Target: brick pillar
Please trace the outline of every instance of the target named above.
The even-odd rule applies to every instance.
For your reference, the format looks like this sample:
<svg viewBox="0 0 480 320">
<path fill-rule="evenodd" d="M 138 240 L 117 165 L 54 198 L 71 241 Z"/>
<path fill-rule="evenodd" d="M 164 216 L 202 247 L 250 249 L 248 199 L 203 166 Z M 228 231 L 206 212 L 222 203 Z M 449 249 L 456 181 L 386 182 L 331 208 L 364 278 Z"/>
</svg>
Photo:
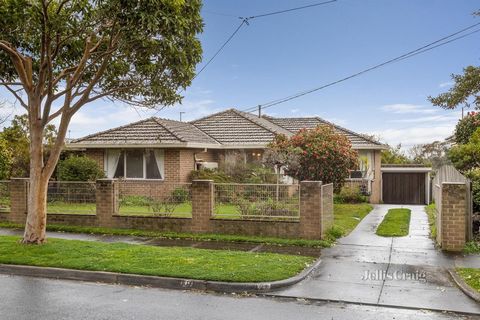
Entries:
<svg viewBox="0 0 480 320">
<path fill-rule="evenodd" d="M 321 189 L 322 183 L 317 181 L 302 181 L 300 184 L 300 237 L 307 239 L 321 239 L 322 233 L 321 219 L 322 209 L 322 200 Z"/>
<path fill-rule="evenodd" d="M 10 214 L 8 219 L 12 222 L 24 224 L 26 221 L 26 216 L 28 208 L 28 201 L 29 179 L 27 178 L 12 178 L 9 185 L 10 191 L 10 195 L 11 207 Z"/>
<path fill-rule="evenodd" d="M 214 189 L 213 180 L 192 180 L 192 232 L 207 232 L 211 231 L 210 221 L 213 213 L 214 203 Z"/>
<path fill-rule="evenodd" d="M 113 221 L 112 216 L 118 214 L 119 186 L 116 179 L 100 179 L 96 181 L 96 213 L 98 226 L 105 227 L 113 227 Z"/>
<path fill-rule="evenodd" d="M 332 182 L 331 184 L 323 185 L 321 187 L 322 206 L 321 215 L 321 238 L 323 239 L 326 235 L 327 231 L 333 226 L 334 220 L 334 208 L 333 204 L 334 190 Z"/>
<path fill-rule="evenodd" d="M 382 180 L 381 163 L 381 151 L 379 150 L 375 150 L 374 153 L 374 157 L 373 166 L 374 176 L 371 187 L 370 203 L 376 204 L 380 203 L 381 197 Z"/>
<path fill-rule="evenodd" d="M 460 183 L 444 182 L 442 184 L 441 207 L 440 228 L 439 232 L 441 232 L 439 239 L 442 250 L 449 251 L 460 251 L 464 248 L 466 241 L 467 198 L 467 188 L 465 183 Z"/>
</svg>

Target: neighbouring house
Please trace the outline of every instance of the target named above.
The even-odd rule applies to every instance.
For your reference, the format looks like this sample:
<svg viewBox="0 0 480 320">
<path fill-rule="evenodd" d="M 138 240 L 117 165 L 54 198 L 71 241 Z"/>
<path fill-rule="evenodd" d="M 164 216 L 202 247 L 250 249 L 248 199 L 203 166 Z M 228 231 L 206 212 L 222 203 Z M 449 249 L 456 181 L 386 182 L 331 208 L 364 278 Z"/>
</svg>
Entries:
<svg viewBox="0 0 480 320">
<path fill-rule="evenodd" d="M 338 133 L 346 135 L 351 142 L 353 149 L 358 151 L 360 159 L 360 170 L 350 172 L 349 183 L 356 184 L 363 183 L 371 194 L 370 201 L 378 204 L 381 200 L 382 179 L 381 164 L 381 151 L 385 146 L 362 135 L 316 117 L 280 118 L 265 116 L 260 117 L 234 109 L 230 109 L 190 122 L 183 122 L 153 117 L 74 140 L 67 144 L 68 149 L 85 151 L 86 155 L 94 159 L 103 167 L 108 178 L 124 178 L 134 193 L 143 194 L 156 184 L 167 182 L 183 183 L 188 182 L 191 171 L 201 168 L 215 168 L 227 161 L 238 161 L 238 154 L 242 155 L 243 161 L 250 162 L 260 161 L 267 145 L 280 133 L 290 137 L 303 128 L 310 129 L 322 125 L 331 125 Z"/>
</svg>

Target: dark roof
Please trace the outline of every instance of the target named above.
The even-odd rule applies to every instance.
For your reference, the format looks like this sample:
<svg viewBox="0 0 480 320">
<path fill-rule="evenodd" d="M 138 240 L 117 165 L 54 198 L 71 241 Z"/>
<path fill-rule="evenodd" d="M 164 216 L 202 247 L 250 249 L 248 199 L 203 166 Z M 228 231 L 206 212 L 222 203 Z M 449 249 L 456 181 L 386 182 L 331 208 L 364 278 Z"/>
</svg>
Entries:
<svg viewBox="0 0 480 320">
<path fill-rule="evenodd" d="M 383 145 L 368 138 L 317 117 L 293 118 L 277 118 L 266 116 L 261 117 L 234 109 L 230 109 L 190 122 L 182 122 L 154 117 L 73 140 L 69 145 L 80 147 L 91 147 L 133 145 L 180 145 L 196 147 L 207 147 L 211 148 L 220 147 L 263 147 L 274 139 L 275 135 L 282 134 L 291 136 L 303 128 L 311 129 L 321 125 L 330 125 L 339 133 L 346 135 L 351 142 L 353 147 L 359 149 L 382 148 Z"/>
<path fill-rule="evenodd" d="M 219 145 L 216 141 L 194 126 L 188 123 L 153 117 L 148 119 L 115 128 L 97 133 L 78 139 L 72 141 L 71 144 L 106 145 L 122 145 L 126 144 L 131 145 L 166 144 L 176 144 L 193 143 Z"/>
<path fill-rule="evenodd" d="M 277 134 L 282 134 L 291 135 L 290 132 L 263 118 L 257 117 L 251 114 L 232 109 L 227 110 L 190 122 L 195 126 L 223 145 L 233 145 L 237 146 L 244 145 L 264 145 L 272 141 Z"/>
<path fill-rule="evenodd" d="M 325 125 L 332 126 L 337 133 L 343 134 L 347 136 L 351 143 L 354 148 L 368 148 L 370 147 L 375 148 L 382 147 L 382 144 L 366 137 L 365 136 L 344 128 L 318 117 L 284 118 L 277 118 L 266 116 L 263 117 L 271 122 L 288 130 L 293 133 L 296 133 L 302 129 L 313 129 L 320 125 Z"/>
</svg>

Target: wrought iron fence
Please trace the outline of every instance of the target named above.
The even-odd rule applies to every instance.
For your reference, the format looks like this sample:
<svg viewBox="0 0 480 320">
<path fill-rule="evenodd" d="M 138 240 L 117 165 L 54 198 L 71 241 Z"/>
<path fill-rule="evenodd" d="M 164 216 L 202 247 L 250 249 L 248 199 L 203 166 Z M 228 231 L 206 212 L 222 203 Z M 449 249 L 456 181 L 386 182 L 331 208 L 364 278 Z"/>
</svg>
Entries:
<svg viewBox="0 0 480 320">
<path fill-rule="evenodd" d="M 299 185 L 295 184 L 284 185 L 282 184 L 245 184 L 223 183 L 216 183 L 214 186 L 214 217 L 226 219 L 261 219 L 284 220 L 297 220 L 299 216 L 300 198 Z"/>
<path fill-rule="evenodd" d="M 182 217 L 189 218 L 192 216 L 191 183 L 180 183 L 160 182 L 156 183 L 136 181 L 121 181 L 119 188 L 119 215 L 126 215 L 154 216 L 175 217 Z"/>
<path fill-rule="evenodd" d="M 96 214 L 96 182 L 81 182 L 59 181 L 52 181 L 48 183 L 47 198 L 47 213 L 72 214 Z"/>
<path fill-rule="evenodd" d="M 6 213 L 10 212 L 10 192 L 9 188 L 10 184 L 10 181 L 8 181 L 0 180 L 0 212 Z"/>
</svg>

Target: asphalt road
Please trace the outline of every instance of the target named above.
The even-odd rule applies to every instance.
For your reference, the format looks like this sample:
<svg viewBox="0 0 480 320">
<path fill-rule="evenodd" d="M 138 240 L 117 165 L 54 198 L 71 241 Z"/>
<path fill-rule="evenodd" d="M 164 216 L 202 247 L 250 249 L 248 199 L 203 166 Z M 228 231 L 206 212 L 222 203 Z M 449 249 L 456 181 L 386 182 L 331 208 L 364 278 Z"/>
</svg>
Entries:
<svg viewBox="0 0 480 320">
<path fill-rule="evenodd" d="M 145 288 L 59 280 L 0 275 L 0 320 L 46 319 L 50 320 L 63 319 L 143 319 L 206 319 L 210 320 L 221 319 L 273 319 L 277 320 L 288 319 L 403 319 L 476 319 L 473 317 L 463 316 L 447 313 L 439 313 L 416 310 L 366 306 L 350 304 L 319 302 L 313 303 L 301 300 L 292 300 L 257 297 L 241 297 L 233 295 L 217 295 L 205 293 Z"/>
</svg>

